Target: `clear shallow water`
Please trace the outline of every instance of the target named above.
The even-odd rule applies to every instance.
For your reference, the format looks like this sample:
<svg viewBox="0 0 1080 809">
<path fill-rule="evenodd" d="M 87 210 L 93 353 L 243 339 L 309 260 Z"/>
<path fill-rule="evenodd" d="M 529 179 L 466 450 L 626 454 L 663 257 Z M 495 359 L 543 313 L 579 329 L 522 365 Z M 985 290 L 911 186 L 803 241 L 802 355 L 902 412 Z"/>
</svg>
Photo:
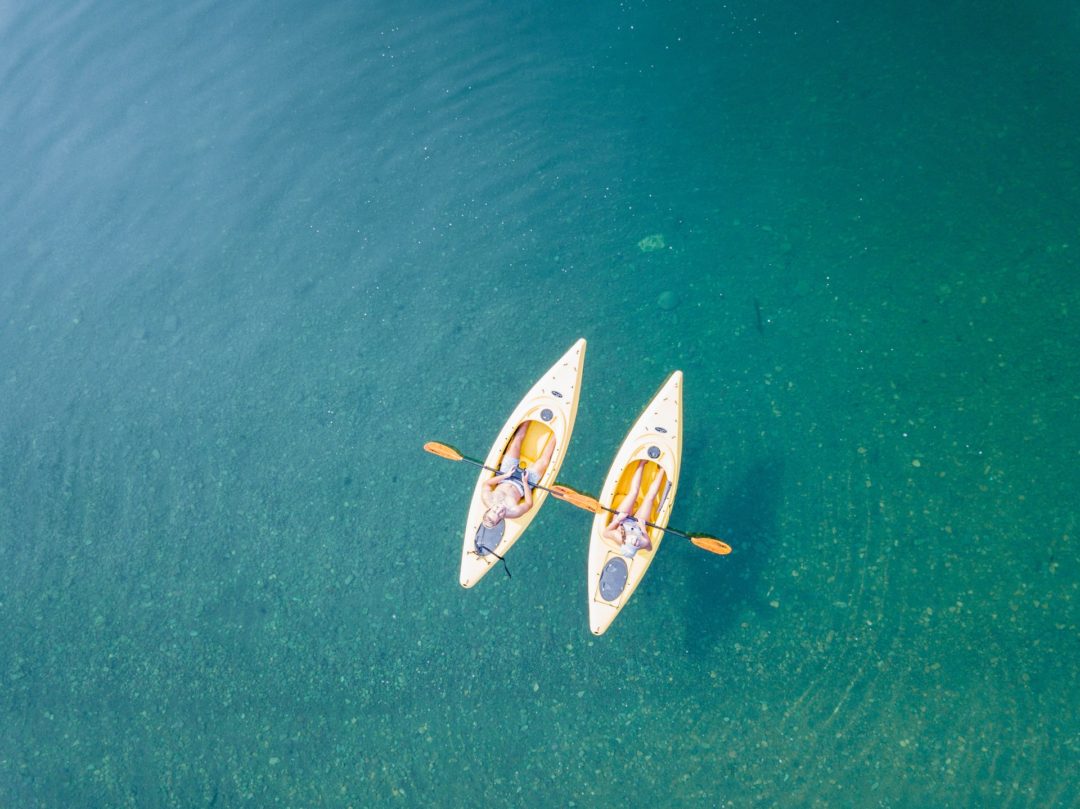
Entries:
<svg viewBox="0 0 1080 809">
<path fill-rule="evenodd" d="M 629 798 L 644 805 L 1074 806 L 1077 802 L 1077 373 L 1078 17 L 1064 4 L 1023 11 L 963 6 L 876 12 L 758 5 L 457 6 L 384 4 L 124 6 L 100 2 L 0 13 L 0 222 L 0 608 L 4 622 L 0 796 L 10 806 L 611 805 Z M 471 471 L 419 451 L 432 438 L 480 456 L 523 390 L 579 335 L 590 339 L 582 405 L 563 479 L 595 492 L 629 422 L 672 367 L 687 373 L 685 470 L 672 524 L 727 537 L 737 552 L 721 560 L 672 539 L 609 634 L 593 640 L 585 623 L 585 514 L 551 503 L 510 555 L 513 580 L 495 573 L 469 592 L 455 584 Z M 667 248 L 643 253 L 637 242 L 659 232 Z"/>
</svg>

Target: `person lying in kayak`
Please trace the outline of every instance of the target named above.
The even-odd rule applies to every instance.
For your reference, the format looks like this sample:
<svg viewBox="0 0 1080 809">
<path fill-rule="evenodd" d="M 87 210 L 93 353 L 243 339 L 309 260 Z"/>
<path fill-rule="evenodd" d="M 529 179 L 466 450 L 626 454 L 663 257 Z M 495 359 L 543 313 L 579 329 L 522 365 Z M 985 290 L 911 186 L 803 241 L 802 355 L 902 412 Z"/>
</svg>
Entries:
<svg viewBox="0 0 1080 809">
<path fill-rule="evenodd" d="M 652 513 L 661 486 L 665 477 L 662 469 L 656 474 L 640 506 L 631 516 L 630 512 L 641 490 L 641 484 L 646 460 L 639 461 L 632 480 L 630 489 L 618 507 L 617 512 L 602 533 L 604 538 L 618 545 L 623 556 L 631 558 L 640 550 L 651 550 L 653 546 L 645 525 Z"/>
<path fill-rule="evenodd" d="M 533 507 L 532 487 L 536 486 L 550 463 L 555 447 L 554 434 L 549 432 L 539 458 L 530 466 L 525 469 L 519 468 L 521 449 L 528 427 L 528 420 L 519 425 L 500 465 L 500 473 L 485 481 L 481 496 L 487 508 L 481 521 L 485 528 L 492 529 L 505 519 L 521 517 Z"/>
</svg>

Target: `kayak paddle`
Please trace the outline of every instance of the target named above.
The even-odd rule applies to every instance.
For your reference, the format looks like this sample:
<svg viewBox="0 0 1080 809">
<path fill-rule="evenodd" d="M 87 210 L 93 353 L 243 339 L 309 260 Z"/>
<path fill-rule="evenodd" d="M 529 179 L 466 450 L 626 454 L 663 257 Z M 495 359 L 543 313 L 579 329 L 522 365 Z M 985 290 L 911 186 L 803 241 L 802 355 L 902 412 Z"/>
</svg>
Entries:
<svg viewBox="0 0 1080 809">
<path fill-rule="evenodd" d="M 554 484 L 550 489 L 539 485 L 532 487 L 546 491 L 563 501 L 582 509 L 595 513 L 607 511 L 613 514 L 617 512 L 601 505 L 597 500 L 561 484 Z M 706 535 L 691 535 L 669 527 L 663 527 L 647 521 L 648 526 L 689 539 L 694 545 L 717 555 L 726 555 L 731 553 L 731 547 L 720 539 Z M 448 445 L 437 442 L 426 442 L 424 446 L 425 451 L 452 461 L 465 461 L 498 474 L 499 470 L 489 467 L 477 460 L 466 456 Z"/>
<path fill-rule="evenodd" d="M 424 444 L 424 450 L 443 458 L 454 461 L 460 461 L 464 460 L 491 471 L 498 471 L 485 466 L 482 462 L 464 456 L 458 451 L 448 445 L 437 442 L 429 441 Z"/>
<path fill-rule="evenodd" d="M 502 474 L 500 470 L 487 466 L 480 461 L 466 456 L 448 445 L 437 442 L 426 442 L 424 446 L 425 451 L 429 452 L 443 458 L 454 461 L 465 461 L 497 474 Z M 554 494 L 554 490 L 543 486 L 530 484 L 530 488 L 535 489 L 540 489 Z"/>
<path fill-rule="evenodd" d="M 549 490 L 555 497 L 579 508 L 595 513 L 606 511 L 613 514 L 619 513 L 602 505 L 594 498 L 576 491 L 564 485 L 556 484 Z M 731 553 L 731 547 L 720 539 L 706 535 L 691 535 L 675 529 L 660 526 L 646 520 L 645 524 L 651 527 L 689 539 L 694 545 L 717 555 L 726 555 Z"/>
</svg>

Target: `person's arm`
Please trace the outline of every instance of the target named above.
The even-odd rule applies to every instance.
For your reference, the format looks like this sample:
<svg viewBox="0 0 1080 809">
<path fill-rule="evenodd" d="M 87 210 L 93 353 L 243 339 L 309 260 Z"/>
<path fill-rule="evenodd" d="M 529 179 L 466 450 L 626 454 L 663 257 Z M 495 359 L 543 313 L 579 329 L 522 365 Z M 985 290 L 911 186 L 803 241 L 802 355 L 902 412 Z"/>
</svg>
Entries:
<svg viewBox="0 0 1080 809">
<path fill-rule="evenodd" d="M 484 485 L 489 491 L 493 491 L 495 487 L 496 487 L 510 477 L 512 473 L 512 469 L 511 472 L 497 474 L 490 478 L 484 481 Z"/>
<path fill-rule="evenodd" d="M 524 493 L 522 502 L 512 507 L 508 508 L 506 516 L 514 518 L 522 516 L 532 508 L 533 504 L 533 498 L 531 488 L 527 479 L 527 475 L 525 475 L 523 481 Z"/>
<path fill-rule="evenodd" d="M 512 507 L 508 507 L 505 516 L 507 518 L 516 518 L 525 514 L 529 509 L 522 502 L 517 505 Z"/>
<path fill-rule="evenodd" d="M 481 498 L 485 505 L 490 506 L 494 505 L 493 500 L 493 495 L 494 489 L 508 477 L 510 473 L 496 475 L 484 481 L 484 484 L 481 490 Z"/>
<path fill-rule="evenodd" d="M 618 528 L 628 515 L 619 511 L 603 531 L 602 535 L 613 542 L 617 543 L 621 542 L 621 537 L 619 533 Z"/>
</svg>

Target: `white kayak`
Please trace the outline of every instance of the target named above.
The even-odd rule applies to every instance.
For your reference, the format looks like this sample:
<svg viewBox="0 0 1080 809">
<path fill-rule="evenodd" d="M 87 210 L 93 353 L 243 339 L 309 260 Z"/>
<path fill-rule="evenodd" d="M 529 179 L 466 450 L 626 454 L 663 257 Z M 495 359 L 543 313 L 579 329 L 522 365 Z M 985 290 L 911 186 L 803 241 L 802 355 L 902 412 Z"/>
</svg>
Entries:
<svg viewBox="0 0 1080 809">
<path fill-rule="evenodd" d="M 640 490 L 645 493 L 657 474 L 663 473 L 667 479 L 661 485 L 654 507 L 648 521 L 663 527 L 667 526 L 674 502 L 681 465 L 682 433 L 682 372 L 676 370 L 664 384 L 632 427 L 619 449 L 606 477 L 599 499 L 601 506 L 616 510 L 630 490 L 630 485 L 640 459 L 645 461 Z M 604 537 L 602 533 L 613 517 L 612 512 L 602 511 L 595 516 L 591 534 L 588 567 L 589 620 L 591 631 L 596 635 L 603 634 L 627 603 L 640 583 L 660 546 L 664 532 L 656 528 L 645 527 L 652 545 L 650 550 L 640 549 L 630 557 L 623 554 L 622 546 Z M 639 495 L 634 508 L 640 507 L 643 494 Z"/>
<path fill-rule="evenodd" d="M 522 446 L 519 467 L 527 467 L 539 457 L 549 436 L 554 435 L 555 449 L 547 468 L 539 481 L 539 486 L 548 487 L 555 481 L 566 453 L 576 417 L 586 344 L 582 337 L 532 387 L 513 411 L 498 434 L 483 464 L 492 469 L 499 469 L 506 451 L 519 425 L 529 423 Z M 540 488 L 532 490 L 533 507 L 520 517 L 504 519 L 495 530 L 483 528 L 482 519 L 487 507 L 482 498 L 483 484 L 495 474 L 487 469 L 481 471 L 474 490 L 465 528 L 460 571 L 460 584 L 467 588 L 474 586 L 505 554 L 523 533 L 539 511 L 548 493 Z"/>
</svg>

